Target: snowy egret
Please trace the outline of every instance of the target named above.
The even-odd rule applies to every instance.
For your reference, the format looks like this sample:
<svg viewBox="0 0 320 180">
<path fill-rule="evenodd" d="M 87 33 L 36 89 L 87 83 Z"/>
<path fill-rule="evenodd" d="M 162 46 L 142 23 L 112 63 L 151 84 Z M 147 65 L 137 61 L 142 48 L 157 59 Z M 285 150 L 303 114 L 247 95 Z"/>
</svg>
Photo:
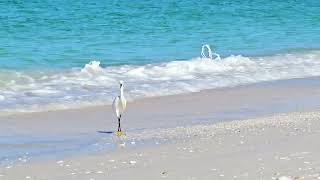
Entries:
<svg viewBox="0 0 320 180">
<path fill-rule="evenodd" d="M 126 108 L 126 103 L 127 103 L 123 93 L 124 85 L 123 81 L 121 81 L 119 82 L 120 86 L 120 95 L 116 97 L 115 98 L 113 102 L 113 108 L 116 114 L 118 121 L 118 132 L 121 132 L 121 123 L 120 125 L 121 118 Z"/>
</svg>

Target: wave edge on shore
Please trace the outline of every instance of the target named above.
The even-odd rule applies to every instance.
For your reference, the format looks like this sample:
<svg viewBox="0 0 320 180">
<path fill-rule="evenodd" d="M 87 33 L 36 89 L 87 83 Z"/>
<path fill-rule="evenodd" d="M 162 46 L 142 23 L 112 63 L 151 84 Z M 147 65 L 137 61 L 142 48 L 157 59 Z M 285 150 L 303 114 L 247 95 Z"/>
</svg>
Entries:
<svg viewBox="0 0 320 180">
<path fill-rule="evenodd" d="M 113 98 L 117 93 L 117 84 L 119 80 L 125 81 L 125 88 L 127 99 L 132 100 L 138 98 L 168 95 L 192 92 L 197 92 L 201 90 L 236 86 L 261 82 L 297 78 L 320 76 L 320 50 L 308 50 L 308 51 L 278 54 L 260 57 L 247 57 L 240 55 L 233 55 L 217 60 L 197 57 L 189 60 L 173 61 L 157 64 L 135 65 L 130 65 L 103 67 L 99 61 L 92 61 L 81 68 L 75 68 L 64 70 L 34 70 L 30 71 L 4 70 L 0 70 L 0 113 L 17 112 L 28 112 L 75 108 L 89 106 L 103 105 L 110 104 Z"/>
</svg>

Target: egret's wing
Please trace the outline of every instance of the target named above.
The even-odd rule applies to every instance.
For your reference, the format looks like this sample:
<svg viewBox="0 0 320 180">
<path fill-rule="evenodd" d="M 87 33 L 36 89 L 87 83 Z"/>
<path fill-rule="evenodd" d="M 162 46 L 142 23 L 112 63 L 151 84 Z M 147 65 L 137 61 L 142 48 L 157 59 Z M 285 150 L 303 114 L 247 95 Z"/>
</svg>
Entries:
<svg viewBox="0 0 320 180">
<path fill-rule="evenodd" d="M 120 110 L 119 106 L 120 104 L 120 100 L 118 96 L 114 99 L 113 104 L 113 108 L 115 112 L 117 117 L 119 118 L 120 116 L 119 110 Z"/>
<path fill-rule="evenodd" d="M 127 102 L 124 96 L 121 98 L 122 107 L 122 111 L 125 111 L 127 104 Z"/>
</svg>

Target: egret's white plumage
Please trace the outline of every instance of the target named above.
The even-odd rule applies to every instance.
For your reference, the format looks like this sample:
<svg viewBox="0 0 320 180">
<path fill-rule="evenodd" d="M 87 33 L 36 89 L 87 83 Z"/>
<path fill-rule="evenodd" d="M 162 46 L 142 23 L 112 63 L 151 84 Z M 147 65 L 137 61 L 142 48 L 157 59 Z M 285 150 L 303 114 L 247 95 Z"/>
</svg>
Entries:
<svg viewBox="0 0 320 180">
<path fill-rule="evenodd" d="M 116 97 L 115 98 L 113 102 L 113 108 L 115 112 L 118 119 L 118 131 L 121 131 L 121 127 L 120 122 L 122 116 L 126 108 L 126 100 L 124 96 L 123 90 L 124 86 L 123 83 L 124 85 L 123 81 L 121 81 L 119 82 L 120 86 L 120 95 Z"/>
</svg>

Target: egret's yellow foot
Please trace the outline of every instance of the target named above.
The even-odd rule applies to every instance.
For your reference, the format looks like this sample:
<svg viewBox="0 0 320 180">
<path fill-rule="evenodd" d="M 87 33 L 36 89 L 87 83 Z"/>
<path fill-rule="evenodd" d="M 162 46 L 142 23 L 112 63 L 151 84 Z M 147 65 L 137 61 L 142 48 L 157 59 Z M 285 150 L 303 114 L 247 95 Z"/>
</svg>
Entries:
<svg viewBox="0 0 320 180">
<path fill-rule="evenodd" d="M 118 137 L 125 136 L 125 133 L 121 131 L 117 131 L 116 134 Z"/>
</svg>

